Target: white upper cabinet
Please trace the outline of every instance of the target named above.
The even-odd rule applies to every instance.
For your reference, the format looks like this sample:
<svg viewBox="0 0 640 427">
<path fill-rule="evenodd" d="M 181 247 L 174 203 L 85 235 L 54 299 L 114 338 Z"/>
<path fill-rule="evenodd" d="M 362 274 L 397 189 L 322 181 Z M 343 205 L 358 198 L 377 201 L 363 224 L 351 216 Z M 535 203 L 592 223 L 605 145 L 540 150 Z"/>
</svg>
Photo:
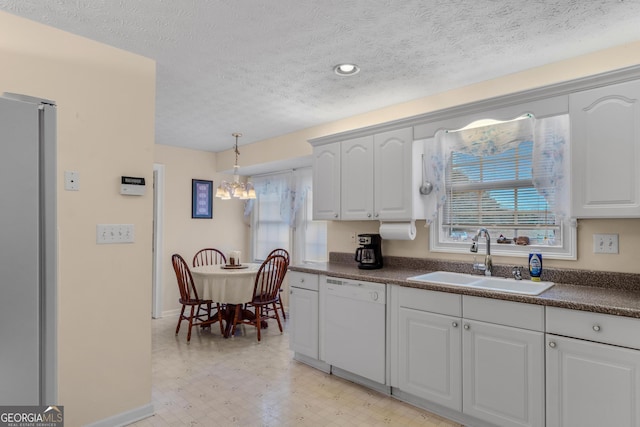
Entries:
<svg viewBox="0 0 640 427">
<path fill-rule="evenodd" d="M 341 150 L 339 142 L 313 147 L 313 220 L 335 220 L 340 219 L 340 193 L 341 171 Z"/>
<path fill-rule="evenodd" d="M 418 188 L 413 181 L 414 177 L 413 128 L 406 128 L 348 140 L 342 142 L 341 159 L 342 163 L 341 194 L 341 220 L 403 220 L 420 219 L 416 212 L 413 200 Z"/>
<path fill-rule="evenodd" d="M 413 201 L 413 195 L 417 193 L 418 187 L 413 185 L 413 174 L 414 170 L 412 166 L 413 128 L 406 128 L 374 135 L 374 219 L 381 220 L 408 220 L 415 219 Z"/>
<path fill-rule="evenodd" d="M 366 136 L 342 142 L 341 147 L 342 176 L 341 185 L 341 220 L 348 220 L 372 219 L 374 211 L 374 195 L 373 191 L 374 181 L 374 136 Z"/>
<path fill-rule="evenodd" d="M 574 93 L 570 95 L 572 178 L 572 215 L 579 218 L 601 218 L 640 217 L 640 81 L 631 81 Z"/>
<path fill-rule="evenodd" d="M 421 170 L 420 166 L 422 145 L 413 143 L 413 127 L 395 130 L 314 146 L 313 189 L 313 204 L 314 219 L 337 220 L 379 220 L 402 221 L 424 218 L 424 209 L 418 191 Z"/>
</svg>

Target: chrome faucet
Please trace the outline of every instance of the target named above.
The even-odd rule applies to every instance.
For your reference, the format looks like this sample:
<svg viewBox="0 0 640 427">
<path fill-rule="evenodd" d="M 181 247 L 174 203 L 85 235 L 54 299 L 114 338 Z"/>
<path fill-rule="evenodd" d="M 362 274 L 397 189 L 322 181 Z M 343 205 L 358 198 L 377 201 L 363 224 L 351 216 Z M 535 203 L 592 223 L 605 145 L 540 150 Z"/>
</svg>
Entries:
<svg viewBox="0 0 640 427">
<path fill-rule="evenodd" d="M 480 228 L 475 235 L 472 240 L 472 245 L 470 251 L 477 254 L 478 248 L 478 240 L 481 235 L 485 236 L 486 248 L 486 254 L 484 263 L 478 263 L 474 262 L 473 267 L 474 270 L 484 271 L 485 276 L 492 276 L 492 263 L 490 249 L 490 236 L 488 230 L 485 228 Z"/>
</svg>

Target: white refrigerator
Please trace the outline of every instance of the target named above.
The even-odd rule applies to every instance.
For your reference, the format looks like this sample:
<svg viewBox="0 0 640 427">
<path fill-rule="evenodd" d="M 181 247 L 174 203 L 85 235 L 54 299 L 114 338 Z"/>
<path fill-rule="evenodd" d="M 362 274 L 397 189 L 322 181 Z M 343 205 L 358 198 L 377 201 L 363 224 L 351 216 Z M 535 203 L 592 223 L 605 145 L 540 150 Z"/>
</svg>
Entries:
<svg viewBox="0 0 640 427">
<path fill-rule="evenodd" d="M 57 224 L 56 217 L 56 108 L 53 102 L 28 96 L 5 93 L 0 97 L 0 405 L 55 405 L 57 398 L 56 356 L 57 352 L 56 311 L 57 302 L 56 279 Z"/>
</svg>

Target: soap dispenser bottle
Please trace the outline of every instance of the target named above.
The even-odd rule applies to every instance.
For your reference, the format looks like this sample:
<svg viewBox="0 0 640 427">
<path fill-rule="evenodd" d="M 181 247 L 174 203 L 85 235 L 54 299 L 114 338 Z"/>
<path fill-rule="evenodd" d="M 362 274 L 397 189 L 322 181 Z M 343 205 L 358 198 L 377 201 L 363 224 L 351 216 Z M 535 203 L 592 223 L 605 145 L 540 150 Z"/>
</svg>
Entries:
<svg viewBox="0 0 640 427">
<path fill-rule="evenodd" d="M 529 269 L 531 280 L 537 282 L 541 281 L 542 267 L 542 255 L 540 252 L 532 250 L 529 255 Z"/>
</svg>

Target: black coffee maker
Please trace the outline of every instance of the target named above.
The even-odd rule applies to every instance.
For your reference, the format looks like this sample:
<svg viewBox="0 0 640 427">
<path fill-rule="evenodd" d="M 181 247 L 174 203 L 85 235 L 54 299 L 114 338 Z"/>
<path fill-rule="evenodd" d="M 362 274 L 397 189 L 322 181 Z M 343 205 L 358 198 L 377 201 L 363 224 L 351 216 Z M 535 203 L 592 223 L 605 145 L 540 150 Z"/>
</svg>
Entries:
<svg viewBox="0 0 640 427">
<path fill-rule="evenodd" d="M 383 267 L 383 261 L 381 251 L 381 238 L 379 234 L 361 234 L 357 236 L 360 247 L 356 249 L 355 259 L 358 263 L 358 268 L 363 269 L 378 269 Z"/>
</svg>

